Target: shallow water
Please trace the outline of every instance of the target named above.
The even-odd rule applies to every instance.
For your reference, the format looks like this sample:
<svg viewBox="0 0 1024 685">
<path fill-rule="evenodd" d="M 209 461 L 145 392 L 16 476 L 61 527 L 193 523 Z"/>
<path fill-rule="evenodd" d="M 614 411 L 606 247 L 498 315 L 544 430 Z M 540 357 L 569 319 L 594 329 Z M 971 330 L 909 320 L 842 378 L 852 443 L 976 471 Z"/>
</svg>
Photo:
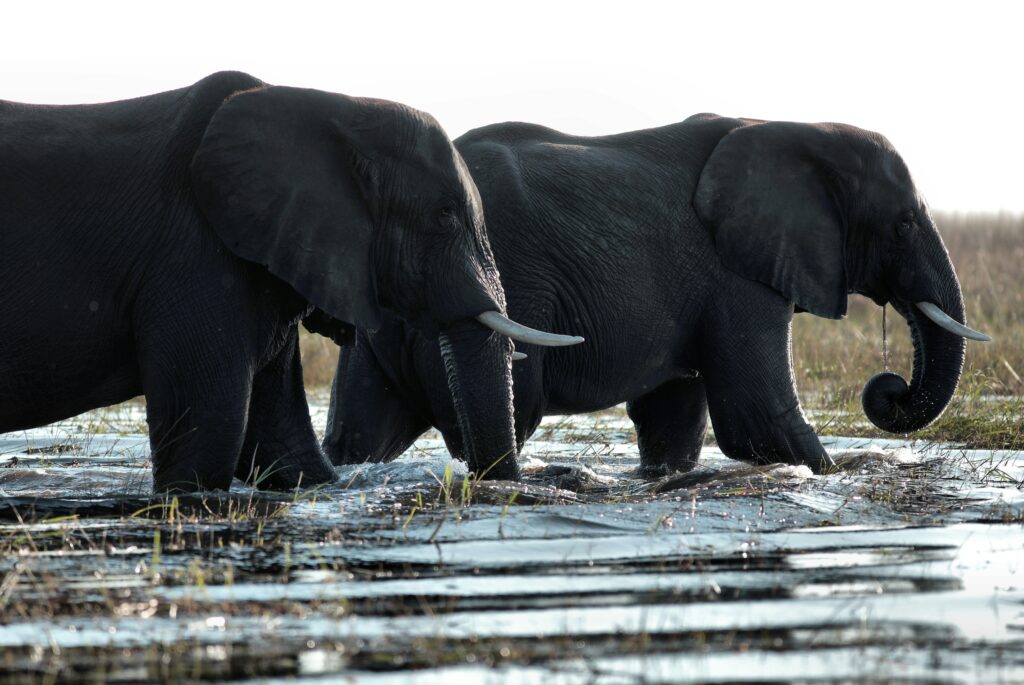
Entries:
<svg viewBox="0 0 1024 685">
<path fill-rule="evenodd" d="M 86 677 L 111 681 L 248 679 L 283 682 L 295 677 L 363 683 L 578 683 L 862 681 L 1018 682 L 1024 679 L 1024 453 L 966 450 L 894 440 L 825 439 L 841 469 L 821 478 L 798 466 L 749 467 L 706 447 L 696 472 L 652 482 L 632 477 L 638 459 L 631 425 L 621 413 L 549 418 L 523 454 L 525 483 L 470 483 L 433 434 L 393 464 L 342 467 L 338 486 L 298 495 L 267 495 L 236 484 L 230 496 L 151 500 L 143 409 L 129 405 L 37 430 L 0 437 L 0 680 L 73 680 Z M 325 406 L 314 406 L 315 423 L 323 426 Z"/>
</svg>

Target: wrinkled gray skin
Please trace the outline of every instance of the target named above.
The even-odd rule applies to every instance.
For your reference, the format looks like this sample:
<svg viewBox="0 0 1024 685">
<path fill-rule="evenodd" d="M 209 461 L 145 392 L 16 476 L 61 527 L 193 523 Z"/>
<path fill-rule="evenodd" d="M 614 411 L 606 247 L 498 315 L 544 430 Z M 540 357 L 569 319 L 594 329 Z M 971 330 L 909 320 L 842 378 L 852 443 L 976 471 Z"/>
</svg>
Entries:
<svg viewBox="0 0 1024 685">
<path fill-rule="evenodd" d="M 0 102 L 0 432 L 31 428 L 145 394 L 157 491 L 227 489 L 235 476 L 265 488 L 290 488 L 329 482 L 337 477 L 314 437 L 302 384 L 296 330 L 300 319 L 335 335 L 343 334 L 347 323 L 373 329 L 388 315 L 408 323 L 430 340 L 459 409 L 457 422 L 471 461 L 487 464 L 511 454 L 498 471 L 515 476 L 511 400 L 510 341 L 477 324 L 473 317 L 486 310 L 504 311 L 504 297 L 486 237 L 478 194 L 461 158 L 432 117 L 396 103 L 265 84 L 243 73 L 217 73 L 188 88 L 122 102 L 56 107 Z"/>
<path fill-rule="evenodd" d="M 513 319 L 550 330 L 571 330 L 588 338 L 584 347 L 547 350 L 518 345 L 530 358 L 514 364 L 516 435 L 521 445 L 546 414 L 594 411 L 625 401 L 637 428 L 643 470 L 654 474 L 692 468 L 698 458 L 709 412 L 720 447 L 730 457 L 755 462 L 791 462 L 822 470 L 830 461 L 804 416 L 796 394 L 790 358 L 790 328 L 794 308 L 832 319 L 845 315 L 848 293 L 863 293 L 879 304 L 890 303 L 909 323 L 915 346 L 912 383 L 889 373 L 871 380 L 864 392 L 865 411 L 877 426 L 900 433 L 922 428 L 941 414 L 958 384 L 965 342 L 925 319 L 911 303 L 928 300 L 962 323 L 965 309 L 952 263 L 905 165 L 885 137 L 848 126 L 754 121 L 700 114 L 676 125 L 603 137 L 575 137 L 530 124 L 499 124 L 472 131 L 456 141 L 483 197 L 489 233 Z M 439 427 L 450 446 L 459 440 L 437 353 L 419 335 L 395 319 L 374 333 L 358 332 L 356 346 L 341 351 L 325 448 L 335 464 L 393 459 L 430 425 Z"/>
</svg>

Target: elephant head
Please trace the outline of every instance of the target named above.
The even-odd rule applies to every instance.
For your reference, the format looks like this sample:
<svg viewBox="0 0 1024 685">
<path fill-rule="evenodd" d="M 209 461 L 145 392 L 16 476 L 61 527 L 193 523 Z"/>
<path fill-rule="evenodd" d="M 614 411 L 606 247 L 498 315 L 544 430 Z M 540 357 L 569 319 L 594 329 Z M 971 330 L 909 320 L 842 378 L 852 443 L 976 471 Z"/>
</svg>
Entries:
<svg viewBox="0 0 1024 685">
<path fill-rule="evenodd" d="M 400 104 L 303 89 L 270 86 L 237 93 L 224 102 L 211 119 L 192 164 L 193 189 L 209 225 L 236 256 L 263 265 L 329 318 L 372 330 L 378 327 L 385 309 L 439 336 L 469 460 L 474 466 L 499 461 L 498 473 L 515 476 L 510 359 L 513 347 L 507 338 L 521 335 L 515 324 L 504 318 L 505 299 L 485 232 L 480 198 L 463 161 L 438 123 L 430 116 Z M 535 332 L 544 344 L 570 344 L 581 340 Z"/>
<path fill-rule="evenodd" d="M 801 309 L 831 319 L 845 316 L 849 292 L 866 295 L 880 305 L 891 304 L 909 323 L 914 345 L 913 377 L 910 384 L 896 374 L 882 373 L 868 381 L 861 400 L 869 420 L 886 431 L 903 433 L 920 429 L 936 419 L 948 405 L 957 386 L 964 362 L 965 338 L 987 340 L 987 336 L 967 328 L 961 290 L 949 255 L 903 160 L 884 136 L 845 125 L 746 121 L 722 138 L 704 166 L 693 201 L 700 220 L 712 231 L 715 247 L 726 268 L 772 287 Z"/>
</svg>

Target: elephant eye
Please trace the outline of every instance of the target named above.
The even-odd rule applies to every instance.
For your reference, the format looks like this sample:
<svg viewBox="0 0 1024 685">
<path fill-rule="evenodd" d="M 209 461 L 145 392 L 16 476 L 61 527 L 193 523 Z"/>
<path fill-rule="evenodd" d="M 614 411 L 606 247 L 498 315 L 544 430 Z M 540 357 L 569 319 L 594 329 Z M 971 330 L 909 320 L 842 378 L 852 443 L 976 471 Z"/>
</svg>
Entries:
<svg viewBox="0 0 1024 685">
<path fill-rule="evenodd" d="M 915 213 L 911 210 L 907 210 L 899 216 L 896 226 L 896 232 L 898 237 L 903 238 L 910 234 L 914 227 Z"/>
<path fill-rule="evenodd" d="M 456 218 L 456 211 L 454 207 L 446 206 L 438 210 L 438 218 L 439 222 L 446 225 L 450 225 Z"/>
</svg>

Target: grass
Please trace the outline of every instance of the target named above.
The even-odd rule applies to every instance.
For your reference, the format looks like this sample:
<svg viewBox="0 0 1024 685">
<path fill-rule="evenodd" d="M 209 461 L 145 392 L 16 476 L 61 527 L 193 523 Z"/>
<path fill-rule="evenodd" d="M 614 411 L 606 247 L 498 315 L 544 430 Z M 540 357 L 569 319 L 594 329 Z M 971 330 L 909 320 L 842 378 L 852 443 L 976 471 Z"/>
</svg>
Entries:
<svg viewBox="0 0 1024 685">
<path fill-rule="evenodd" d="M 955 441 L 978 447 L 1024 449 L 1024 387 L 1024 289 L 1021 284 L 1024 261 L 1024 216 L 1005 214 L 939 214 L 935 216 L 962 285 L 970 325 L 993 336 L 991 344 L 969 343 L 961 387 L 944 417 L 914 437 L 940 441 Z M 860 405 L 860 392 L 868 378 L 888 368 L 909 378 L 912 353 L 909 331 L 902 318 L 889 307 L 887 315 L 888 365 L 883 357 L 882 310 L 864 297 L 851 296 L 848 316 L 843 321 L 832 321 L 805 314 L 794 317 L 794 353 L 796 380 L 804 408 L 809 411 L 820 433 L 859 436 L 888 436 L 867 423 Z M 301 344 L 306 386 L 315 392 L 326 392 L 331 383 L 337 359 L 337 347 L 324 337 L 303 334 Z"/>
</svg>

